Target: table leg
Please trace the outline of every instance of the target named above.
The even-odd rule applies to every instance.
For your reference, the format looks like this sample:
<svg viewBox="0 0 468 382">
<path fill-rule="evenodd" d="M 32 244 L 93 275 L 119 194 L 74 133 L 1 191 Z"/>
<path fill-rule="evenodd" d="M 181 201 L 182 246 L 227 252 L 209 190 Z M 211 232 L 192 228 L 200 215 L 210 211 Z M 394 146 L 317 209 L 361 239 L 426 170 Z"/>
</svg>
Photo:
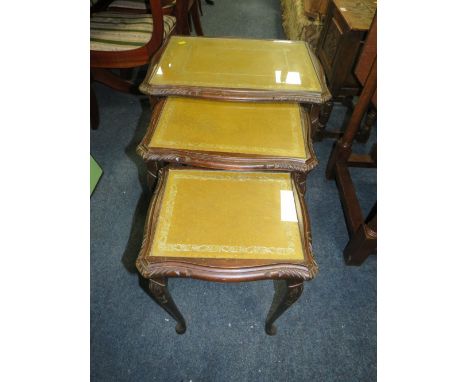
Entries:
<svg viewBox="0 0 468 382">
<path fill-rule="evenodd" d="M 152 161 L 148 161 L 146 162 L 147 168 L 147 184 L 148 190 L 152 193 L 153 193 L 155 188 L 158 177 L 158 172 L 161 167 L 163 167 L 163 163 L 162 162 Z"/>
<path fill-rule="evenodd" d="M 203 31 L 200 19 L 200 16 L 198 8 L 196 4 L 195 3 L 192 7 L 192 8 L 189 13 L 192 20 L 195 31 L 198 36 L 203 36 Z"/>
<path fill-rule="evenodd" d="M 354 265 L 359 266 L 365 261 L 370 254 L 375 253 L 377 246 L 377 204 L 375 204 L 368 217 L 367 222 L 363 222 L 359 227 L 356 232 L 353 233 L 348 243 L 343 252 L 345 259 L 347 265 Z"/>
<path fill-rule="evenodd" d="M 150 108 L 152 111 L 154 108 L 160 101 L 161 100 L 160 97 L 156 96 L 151 96 L 150 94 L 149 98 Z"/>
<path fill-rule="evenodd" d="M 293 172 L 292 174 L 298 185 L 302 194 L 305 195 L 306 191 L 306 185 L 307 173 L 301 172 Z"/>
<path fill-rule="evenodd" d="M 326 126 L 333 108 L 333 102 L 334 101 L 330 100 L 322 104 L 319 118 L 317 125 L 317 127 L 314 133 L 314 141 L 321 141 L 324 137 Z"/>
<path fill-rule="evenodd" d="M 151 293 L 154 297 L 159 305 L 177 321 L 176 330 L 177 334 L 183 334 L 186 330 L 186 324 L 184 319 L 173 300 L 169 292 L 167 287 L 168 283 L 167 278 L 161 278 L 157 279 L 149 279 L 149 289 Z"/>
<path fill-rule="evenodd" d="M 303 289 L 303 282 L 295 280 L 281 280 L 275 292 L 272 305 L 266 320 L 265 326 L 265 330 L 268 335 L 275 335 L 277 331 L 276 326 L 272 324 L 301 296 Z"/>
</svg>

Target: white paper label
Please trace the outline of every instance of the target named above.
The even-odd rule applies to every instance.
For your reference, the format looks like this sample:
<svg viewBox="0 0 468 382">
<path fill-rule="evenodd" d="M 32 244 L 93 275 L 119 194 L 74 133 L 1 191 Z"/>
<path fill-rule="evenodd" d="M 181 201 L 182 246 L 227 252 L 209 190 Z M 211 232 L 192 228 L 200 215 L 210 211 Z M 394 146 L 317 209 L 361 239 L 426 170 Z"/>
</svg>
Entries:
<svg viewBox="0 0 468 382">
<path fill-rule="evenodd" d="M 293 191 L 285 190 L 280 190 L 281 210 L 281 221 L 297 222 L 297 215 L 294 198 Z"/>
</svg>

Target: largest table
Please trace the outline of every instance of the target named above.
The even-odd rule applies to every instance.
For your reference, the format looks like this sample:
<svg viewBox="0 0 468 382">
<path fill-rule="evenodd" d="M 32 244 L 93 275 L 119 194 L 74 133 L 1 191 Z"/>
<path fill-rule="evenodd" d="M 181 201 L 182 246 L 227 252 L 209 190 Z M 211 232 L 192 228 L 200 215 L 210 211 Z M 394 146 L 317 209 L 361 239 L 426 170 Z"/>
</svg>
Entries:
<svg viewBox="0 0 468 382">
<path fill-rule="evenodd" d="M 172 36 L 168 41 L 160 56 L 155 56 L 145 79 L 139 88 L 142 92 L 151 96 L 160 96 L 179 95 L 215 99 L 253 101 L 285 101 L 307 103 L 322 103 L 331 98 L 320 63 L 304 41 L 265 40 L 226 38 L 211 38 Z"/>
</svg>

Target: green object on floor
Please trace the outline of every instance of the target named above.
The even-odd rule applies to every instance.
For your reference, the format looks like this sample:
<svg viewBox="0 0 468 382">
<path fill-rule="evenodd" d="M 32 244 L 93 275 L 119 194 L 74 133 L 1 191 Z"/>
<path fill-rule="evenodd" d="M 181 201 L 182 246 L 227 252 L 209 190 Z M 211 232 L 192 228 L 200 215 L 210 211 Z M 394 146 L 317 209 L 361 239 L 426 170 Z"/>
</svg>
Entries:
<svg viewBox="0 0 468 382">
<path fill-rule="evenodd" d="M 92 194 L 102 174 L 102 170 L 100 167 L 91 155 L 90 156 L 90 189 L 90 195 Z"/>
</svg>

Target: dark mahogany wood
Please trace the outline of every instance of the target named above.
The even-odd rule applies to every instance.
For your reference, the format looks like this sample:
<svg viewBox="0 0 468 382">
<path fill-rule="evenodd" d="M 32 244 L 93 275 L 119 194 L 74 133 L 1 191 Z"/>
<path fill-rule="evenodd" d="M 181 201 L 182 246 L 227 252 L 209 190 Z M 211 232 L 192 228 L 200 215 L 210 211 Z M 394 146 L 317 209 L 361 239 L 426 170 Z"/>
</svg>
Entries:
<svg viewBox="0 0 468 382">
<path fill-rule="evenodd" d="M 292 173 L 293 192 L 297 195 L 299 201 L 298 210 L 298 216 L 300 221 L 303 249 L 305 256 L 303 260 L 284 263 L 270 260 L 238 259 L 187 258 L 181 257 L 172 259 L 150 256 L 151 247 L 154 237 L 154 232 L 162 202 L 163 191 L 165 187 L 169 169 L 181 166 L 168 165 L 159 170 L 157 187 L 150 205 L 146 222 L 142 246 L 136 264 L 139 271 L 144 278 L 164 277 L 188 277 L 207 281 L 228 282 L 253 281 L 271 279 L 288 279 L 309 280 L 314 277 L 317 271 L 317 266 L 312 254 L 310 223 L 304 199 L 304 194 L 300 186 L 296 173 Z M 191 167 L 184 167 L 185 170 L 199 170 L 199 168 Z"/>
<path fill-rule="evenodd" d="M 341 102 L 347 105 L 352 111 L 352 104 L 346 102 L 347 97 L 359 95 L 362 88 L 354 72 L 357 60 L 361 53 L 362 46 L 368 35 L 368 30 L 354 28 L 348 24 L 343 14 L 334 1 L 330 1 L 328 6 L 323 29 L 321 33 L 316 52 L 322 64 L 327 78 L 327 82 L 334 102 Z M 333 107 L 333 101 L 323 107 L 318 131 L 313 140 L 319 141 L 325 138 L 331 137 L 335 138 L 341 135 L 342 131 L 330 131 L 325 129 Z M 358 136 L 361 141 L 367 141 L 369 136 L 368 131 L 374 121 L 370 118 L 366 127 L 368 129 Z"/>
<path fill-rule="evenodd" d="M 166 101 L 163 97 L 155 105 L 149 127 L 142 141 L 137 148 L 137 152 L 143 159 L 147 166 L 147 177 L 149 190 L 153 189 L 157 174 L 157 169 L 162 168 L 161 163 L 168 163 L 193 166 L 202 168 L 228 170 L 264 170 L 297 172 L 300 185 L 305 192 L 305 180 L 307 175 L 318 163 L 312 144 L 312 136 L 317 124 L 319 112 L 319 105 L 309 105 L 301 107 L 301 115 L 302 123 L 305 129 L 304 134 L 306 141 L 306 151 L 307 157 L 305 161 L 293 158 L 220 152 L 208 151 L 202 151 L 148 147 L 157 126 L 158 121 L 162 113 Z M 153 97 L 152 102 L 156 102 Z"/>
<path fill-rule="evenodd" d="M 134 94 L 140 94 L 137 85 L 131 82 L 126 79 L 119 76 L 108 70 L 101 68 L 93 68 L 92 71 L 92 80 L 106 85 L 114 90 Z"/>
<path fill-rule="evenodd" d="M 371 105 L 368 108 L 366 116 L 364 120 L 364 122 L 358 132 L 355 138 L 357 142 L 364 143 L 368 141 L 372 128 L 376 122 L 377 116 L 377 110 L 375 106 Z"/>
<path fill-rule="evenodd" d="M 183 334 L 186 330 L 186 325 L 185 320 L 174 302 L 168 290 L 168 283 L 167 278 L 163 277 L 158 279 L 149 279 L 149 290 L 159 305 L 167 312 L 177 321 L 176 330 L 177 334 Z"/>
<path fill-rule="evenodd" d="M 366 79 L 370 72 L 373 63 L 377 58 L 377 17 L 374 18 L 370 28 L 371 33 L 368 33 L 367 37 L 358 60 L 357 62 L 355 71 L 356 77 L 361 84 L 365 83 Z M 371 99 L 371 104 L 368 109 L 364 124 L 358 132 L 355 139 L 359 142 L 366 142 L 370 135 L 371 130 L 377 118 L 377 91 L 375 91 Z"/>
<path fill-rule="evenodd" d="M 345 163 L 347 162 L 351 154 L 351 149 L 353 140 L 359 129 L 361 121 L 368 107 L 377 85 L 377 63 L 375 62 L 371 70 L 371 72 L 365 83 L 364 88 L 348 124 L 342 137 L 335 145 L 331 155 L 327 166 L 326 175 L 328 179 L 332 179 L 334 175 L 336 164 L 340 160 Z"/>
<path fill-rule="evenodd" d="M 136 264 L 137 269 L 144 279 L 150 280 L 150 289 L 155 298 L 163 307 L 178 323 L 176 330 L 179 334 L 185 331 L 185 322 L 167 290 L 167 277 L 173 277 L 192 278 L 206 281 L 221 282 L 238 282 L 264 280 L 287 280 L 287 294 L 280 294 L 280 302 L 278 306 L 273 305 L 267 320 L 265 328 L 268 334 L 276 333 L 273 323 L 282 313 L 298 299 L 303 287 L 303 281 L 312 279 L 319 270 L 312 254 L 311 229 L 303 192 L 299 184 L 299 180 L 296 174 L 292 174 L 293 191 L 299 200 L 298 211 L 298 217 L 304 254 L 304 259 L 300 261 L 294 261 L 282 262 L 278 260 L 190 258 L 169 258 L 150 256 L 152 243 L 166 183 L 169 169 L 178 167 L 171 165 L 160 168 L 157 187 L 150 205 L 146 221 L 142 245 Z M 197 168 L 185 167 L 185 169 L 197 170 Z"/>
<path fill-rule="evenodd" d="M 177 0 L 174 5 L 171 0 L 161 0 L 162 14 L 165 15 L 172 15 L 177 19 L 176 30 L 177 34 L 182 35 L 190 35 L 190 28 L 189 24 L 190 20 L 197 26 L 196 31 L 198 35 L 203 35 L 199 11 L 201 8 L 200 0 Z M 114 7 L 110 6 L 113 0 L 104 0 L 98 9 L 103 10 L 107 9 L 112 11 L 128 13 L 141 14 L 151 13 L 149 8 L 144 10 L 121 7 Z"/>
<path fill-rule="evenodd" d="M 153 33 L 148 43 L 142 47 L 126 51 L 90 51 L 91 68 L 128 68 L 140 66 L 147 64 L 152 56 L 161 46 L 163 42 L 163 35 L 164 31 L 163 16 L 160 0 L 149 0 L 151 12 L 153 20 Z"/>
<path fill-rule="evenodd" d="M 376 250 L 377 231 L 376 216 L 376 205 L 367 222 L 364 220 L 361 208 L 348 167 L 376 167 L 377 163 L 376 150 L 376 145 L 374 145 L 369 155 L 352 153 L 353 140 L 359 132 L 361 122 L 376 93 L 377 85 L 377 60 L 376 49 L 373 54 L 366 54 L 365 65 L 360 67 L 359 78 L 363 80 L 363 89 L 342 137 L 335 143 L 327 164 L 326 175 L 327 179 L 335 179 L 339 192 L 348 229 L 350 240 L 344 251 L 345 262 L 349 265 L 360 265 L 372 253 Z M 375 17 L 369 35 L 372 41 L 376 42 L 376 28 L 377 22 Z M 367 76 L 363 68 L 364 66 L 368 69 Z M 373 59 L 371 63 L 369 57 Z"/>
<path fill-rule="evenodd" d="M 197 35 L 202 36 L 204 35 L 201 23 L 199 10 L 197 6 L 196 5 L 192 7 L 191 6 L 190 15 L 191 19 L 193 22 L 195 31 Z"/>
<path fill-rule="evenodd" d="M 177 1 L 173 15 L 177 18 L 177 34 L 182 35 L 190 35 L 190 22 L 191 20 L 195 27 L 196 34 L 203 37 L 203 32 L 201 24 L 199 9 L 201 9 L 201 5 L 198 0 L 177 0 Z"/>
<path fill-rule="evenodd" d="M 140 67 L 149 63 L 151 57 L 155 56 L 158 57 L 158 51 L 162 45 L 163 41 L 164 30 L 163 17 L 161 5 L 161 0 L 150 0 L 150 5 L 153 22 L 153 33 L 148 43 L 144 46 L 133 50 L 112 52 L 108 51 L 90 51 L 91 82 L 96 81 L 108 86 L 117 91 L 128 92 L 135 94 L 139 94 L 138 86 L 112 72 L 111 69 L 124 69 Z M 94 112 L 98 114 L 97 102 L 95 99 Z M 101 4 L 100 7 L 106 6 L 107 0 Z M 174 33 L 174 27 L 170 34 Z M 93 117 L 95 120 L 100 118 Z"/>
<path fill-rule="evenodd" d="M 277 332 L 277 328 L 273 323 L 292 305 L 298 300 L 302 293 L 303 289 L 303 282 L 300 282 L 288 280 L 286 281 L 281 281 L 279 287 L 276 289 L 275 294 L 271 308 L 266 320 L 265 326 L 265 330 L 268 335 L 275 335 Z"/>
<path fill-rule="evenodd" d="M 314 141 L 321 141 L 328 134 L 325 130 L 326 125 L 328 121 L 333 108 L 333 100 L 329 100 L 322 104 L 319 118 L 318 122 L 317 129 L 314 135 Z"/>
<path fill-rule="evenodd" d="M 112 2 L 115 0 L 104 0 L 107 4 L 105 7 L 106 10 L 114 12 L 132 13 L 137 14 L 146 14 L 151 13 L 149 7 L 145 9 L 140 9 L 128 8 L 120 6 L 112 6 Z M 162 11 L 164 15 L 173 15 L 174 11 L 175 5 L 172 0 L 161 0 Z M 149 3 L 149 0 L 146 1 Z"/>
<path fill-rule="evenodd" d="M 361 265 L 367 258 L 371 254 L 376 253 L 377 247 L 377 205 L 375 205 L 368 217 L 366 222 L 362 222 L 350 239 L 343 253 L 347 265 Z"/>
</svg>

